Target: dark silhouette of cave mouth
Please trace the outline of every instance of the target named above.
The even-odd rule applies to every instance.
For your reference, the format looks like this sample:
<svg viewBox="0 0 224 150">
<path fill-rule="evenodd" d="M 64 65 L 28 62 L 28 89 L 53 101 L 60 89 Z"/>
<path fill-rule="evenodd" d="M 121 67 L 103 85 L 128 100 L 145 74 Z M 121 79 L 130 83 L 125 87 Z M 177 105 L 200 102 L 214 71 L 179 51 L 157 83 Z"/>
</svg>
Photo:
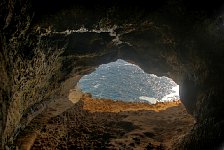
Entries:
<svg viewBox="0 0 224 150">
<path fill-rule="evenodd" d="M 105 98 L 115 100 L 120 100 L 126 102 L 146 102 L 151 104 L 155 104 L 156 102 L 160 102 L 175 101 L 179 100 L 179 86 L 171 79 L 165 76 L 159 77 L 153 74 L 148 74 L 143 71 L 139 66 L 129 63 L 121 59 L 115 61 L 107 64 L 103 64 L 98 67 L 95 71 L 88 75 L 83 76 L 80 80 L 77 85 L 82 91 L 86 93 L 90 93 L 93 97 L 98 98 Z"/>
</svg>

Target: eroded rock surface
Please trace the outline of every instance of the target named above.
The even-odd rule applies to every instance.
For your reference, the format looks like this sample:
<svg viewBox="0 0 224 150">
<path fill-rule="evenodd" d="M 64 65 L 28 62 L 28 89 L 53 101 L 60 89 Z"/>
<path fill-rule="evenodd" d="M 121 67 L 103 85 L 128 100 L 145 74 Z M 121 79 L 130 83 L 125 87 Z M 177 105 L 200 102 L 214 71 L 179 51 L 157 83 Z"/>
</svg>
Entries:
<svg viewBox="0 0 224 150">
<path fill-rule="evenodd" d="M 118 101 L 116 102 L 109 99 L 95 99 L 85 95 L 82 97 L 80 102 L 56 117 L 52 117 L 48 120 L 46 120 L 46 113 L 53 112 L 54 114 L 54 110 L 49 110 L 33 120 L 19 137 L 16 144 L 19 149 L 49 149 L 118 149 L 128 149 L 139 150 L 152 149 L 164 150 L 173 149 L 173 145 L 176 141 L 180 141 L 186 133 L 187 133 L 192 129 L 194 122 L 193 117 L 189 115 L 183 105 L 179 101 L 173 102 L 159 103 L 152 105 L 145 103 L 129 103 Z"/>
</svg>

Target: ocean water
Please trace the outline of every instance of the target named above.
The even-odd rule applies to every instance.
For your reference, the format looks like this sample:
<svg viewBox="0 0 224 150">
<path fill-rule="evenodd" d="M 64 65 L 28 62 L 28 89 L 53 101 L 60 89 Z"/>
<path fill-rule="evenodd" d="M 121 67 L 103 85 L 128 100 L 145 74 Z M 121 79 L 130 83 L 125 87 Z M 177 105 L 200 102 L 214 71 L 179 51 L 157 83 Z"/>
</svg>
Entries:
<svg viewBox="0 0 224 150">
<path fill-rule="evenodd" d="M 78 85 L 82 91 L 87 93 L 91 93 L 93 97 L 100 98 L 107 98 L 115 100 L 121 100 L 127 102 L 148 102 L 153 104 L 157 102 L 172 101 L 179 99 L 179 86 L 171 79 L 165 76 L 159 77 L 153 74 L 148 74 L 143 71 L 139 66 L 132 64 L 120 59 L 117 60 L 117 61 L 106 64 L 100 65 L 95 71 L 88 75 L 83 76 L 78 83 Z"/>
</svg>

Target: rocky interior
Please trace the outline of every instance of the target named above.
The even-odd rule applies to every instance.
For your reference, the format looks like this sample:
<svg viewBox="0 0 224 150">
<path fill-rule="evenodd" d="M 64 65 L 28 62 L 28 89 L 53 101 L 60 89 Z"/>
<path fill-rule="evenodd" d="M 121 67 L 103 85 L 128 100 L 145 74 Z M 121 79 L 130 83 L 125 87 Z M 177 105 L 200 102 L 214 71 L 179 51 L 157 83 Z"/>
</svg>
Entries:
<svg viewBox="0 0 224 150">
<path fill-rule="evenodd" d="M 180 85 L 180 92 L 181 100 L 187 110 L 196 120 L 194 127 L 183 139 L 180 143 L 176 145 L 176 149 L 191 149 L 220 148 L 224 141 L 224 101 L 222 97 L 223 93 L 224 51 L 224 27 L 222 5 L 222 0 L 210 2 L 175 0 L 160 0 L 153 3 L 146 4 L 140 1 L 109 1 L 105 0 L 85 1 L 72 1 L 66 0 L 62 1 L 22 0 L 1 0 L 0 5 L 0 78 L 0 121 L 1 149 L 12 149 L 16 138 L 30 122 L 34 118 L 44 110 L 52 100 L 68 99 L 70 91 L 74 88 L 80 77 L 91 72 L 101 64 L 110 62 L 120 58 L 140 66 L 145 72 L 155 74 L 160 76 L 165 75 L 171 78 Z"/>
</svg>

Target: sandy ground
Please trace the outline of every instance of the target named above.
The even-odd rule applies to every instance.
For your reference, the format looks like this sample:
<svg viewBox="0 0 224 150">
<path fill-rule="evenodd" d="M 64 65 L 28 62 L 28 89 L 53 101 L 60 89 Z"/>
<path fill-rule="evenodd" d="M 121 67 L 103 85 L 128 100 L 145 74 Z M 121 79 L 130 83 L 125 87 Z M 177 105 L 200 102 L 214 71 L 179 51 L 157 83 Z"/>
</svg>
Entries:
<svg viewBox="0 0 224 150">
<path fill-rule="evenodd" d="M 33 120 L 31 124 L 26 129 L 24 132 L 33 144 L 31 149 L 36 150 L 42 149 L 46 150 L 63 149 L 79 150 L 87 149 L 85 150 L 94 149 L 128 150 L 163 149 L 173 149 L 173 144 L 179 140 L 188 132 L 190 131 L 194 124 L 194 120 L 186 111 L 184 107 L 180 102 L 158 103 L 154 105 L 150 105 L 145 103 L 126 103 L 118 101 L 118 102 L 106 99 L 94 99 L 86 95 L 82 100 L 63 113 L 57 116 L 44 121 L 41 116 Z M 30 143 L 22 139 L 20 137 L 17 143 L 18 146 L 25 142 Z M 36 133 L 32 138 L 28 136 L 33 134 Z"/>
</svg>

